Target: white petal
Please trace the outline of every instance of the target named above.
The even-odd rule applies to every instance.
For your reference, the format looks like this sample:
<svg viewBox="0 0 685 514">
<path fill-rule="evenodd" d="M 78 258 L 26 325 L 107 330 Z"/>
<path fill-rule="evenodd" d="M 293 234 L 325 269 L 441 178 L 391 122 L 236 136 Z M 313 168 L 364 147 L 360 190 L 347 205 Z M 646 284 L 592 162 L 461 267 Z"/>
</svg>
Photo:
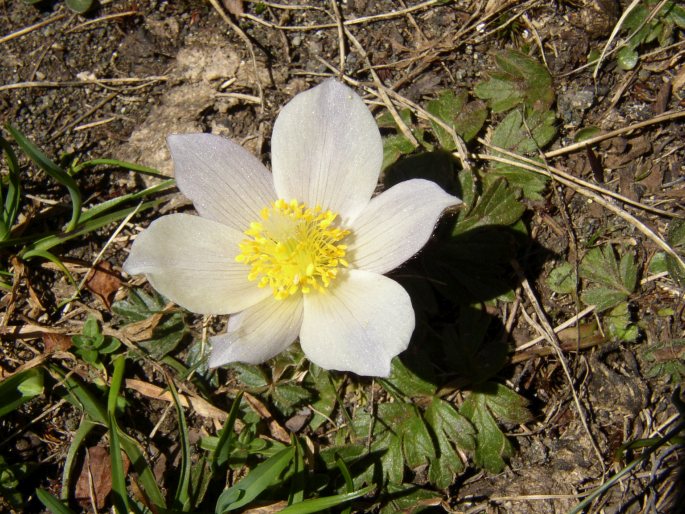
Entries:
<svg viewBox="0 0 685 514">
<path fill-rule="evenodd" d="M 154 288 L 174 302 L 192 312 L 204 314 L 227 314 L 240 311 L 257 303 L 271 294 L 271 289 L 259 289 L 256 283 L 247 280 L 249 267 L 234 260 L 239 251 L 238 244 L 245 237 L 240 232 L 213 221 L 185 214 L 175 214 L 158 218 L 142 233 L 135 240 L 128 258 L 124 264 L 124 270 L 130 274 L 145 274 Z"/>
<path fill-rule="evenodd" d="M 408 347 L 415 324 L 415 318 L 409 295 L 397 282 L 378 274 L 357 270 L 351 270 L 338 278 L 334 286 L 326 293 L 304 295 L 304 318 L 300 334 L 300 341 L 303 351 L 310 360 L 323 368 L 348 371 L 367 376 L 389 376 L 391 359 Z"/>
<path fill-rule="evenodd" d="M 395 268 L 416 254 L 428 241 L 444 209 L 460 204 L 461 200 L 448 194 L 433 182 L 421 179 L 412 179 L 398 184 L 372 199 L 368 206 L 351 225 L 352 234 L 349 240 L 347 258 L 353 267 L 383 274 Z"/>
<path fill-rule="evenodd" d="M 183 194 L 190 199 L 201 216 L 217 221 L 241 231 L 247 230 L 251 222 L 259 220 L 259 212 L 276 199 L 271 174 L 259 160 L 239 145 L 225 138 L 210 134 L 186 134 L 168 136 L 168 143 L 174 163 L 174 172 L 177 185 Z"/>
<path fill-rule="evenodd" d="M 272 297 L 267 298 L 260 303 L 240 313 L 231 316 L 229 320 L 226 334 L 212 338 L 212 351 L 209 361 L 210 367 L 217 367 L 232 362 L 243 362 L 253 364 L 262 363 L 286 349 L 297 338 L 302 322 L 303 303 L 301 295 L 296 295 L 282 300 L 277 300 Z"/>
<path fill-rule="evenodd" d="M 340 215 L 344 222 L 354 218 L 369 201 L 378 180 L 383 156 L 382 143 L 379 131 L 373 117 L 361 98 L 349 88 L 334 80 L 328 80 L 320 85 L 297 95 L 283 108 L 274 125 L 272 140 L 272 164 L 275 188 L 280 198 L 287 200 L 297 199 L 311 206 L 319 205 Z"/>
</svg>

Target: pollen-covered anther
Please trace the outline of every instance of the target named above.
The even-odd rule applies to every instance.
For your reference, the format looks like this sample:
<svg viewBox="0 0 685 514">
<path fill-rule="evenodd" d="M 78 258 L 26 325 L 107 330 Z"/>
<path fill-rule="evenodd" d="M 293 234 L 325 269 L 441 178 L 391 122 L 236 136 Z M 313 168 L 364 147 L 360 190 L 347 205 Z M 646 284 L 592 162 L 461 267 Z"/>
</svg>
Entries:
<svg viewBox="0 0 685 514">
<path fill-rule="evenodd" d="M 308 294 L 314 291 L 323 292 L 337 276 L 339 267 L 348 267 L 348 262 L 344 259 L 347 246 L 338 243 L 349 235 L 349 231 L 336 226 L 337 215 L 331 211 L 324 211 L 319 205 L 311 208 L 295 200 L 287 201 L 280 199 L 260 211 L 261 221 L 252 222 L 244 233 L 249 237 L 239 244 L 240 254 L 236 257 L 236 261 L 249 265 L 248 281 L 258 280 L 258 287 L 271 286 L 275 299 L 284 299 L 299 292 Z"/>
</svg>

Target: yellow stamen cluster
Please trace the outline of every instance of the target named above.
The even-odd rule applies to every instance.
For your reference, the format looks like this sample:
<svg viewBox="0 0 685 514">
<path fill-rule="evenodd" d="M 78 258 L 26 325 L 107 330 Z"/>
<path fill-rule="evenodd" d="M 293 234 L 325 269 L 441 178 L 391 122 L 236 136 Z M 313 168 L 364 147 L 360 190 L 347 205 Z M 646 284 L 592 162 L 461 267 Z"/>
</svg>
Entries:
<svg viewBox="0 0 685 514">
<path fill-rule="evenodd" d="M 260 213 L 261 221 L 251 223 L 245 234 L 250 237 L 239 244 L 241 252 L 235 259 L 252 267 L 247 277 L 251 281 L 258 280 L 258 287 L 270 286 L 276 299 L 284 299 L 300 291 L 305 294 L 315 291 L 323 292 L 336 277 L 340 266 L 348 266 L 345 256 L 347 245 L 337 243 L 347 236 L 350 232 L 333 225 L 337 215 L 330 211 L 325 211 L 319 206 L 310 209 L 303 203 L 298 203 L 295 199 L 289 202 L 279 199 L 269 207 L 265 207 Z"/>
</svg>

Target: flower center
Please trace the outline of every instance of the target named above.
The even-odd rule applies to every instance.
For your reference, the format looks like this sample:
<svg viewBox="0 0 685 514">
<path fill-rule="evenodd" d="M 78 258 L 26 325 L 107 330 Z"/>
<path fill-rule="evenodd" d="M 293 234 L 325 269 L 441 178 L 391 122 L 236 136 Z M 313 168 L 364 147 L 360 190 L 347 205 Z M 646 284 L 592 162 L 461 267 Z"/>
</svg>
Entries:
<svg viewBox="0 0 685 514">
<path fill-rule="evenodd" d="M 260 288 L 271 286 L 276 299 L 283 299 L 300 291 L 305 294 L 315 291 L 323 292 L 336 277 L 340 266 L 348 266 L 345 256 L 347 245 L 337 244 L 351 232 L 332 225 L 338 215 L 330 211 L 325 211 L 319 206 L 311 208 L 294 200 L 288 202 L 280 198 L 269 207 L 265 207 L 260 213 L 261 221 L 251 223 L 245 234 L 250 237 L 239 244 L 241 252 L 235 260 L 250 265 L 251 269 L 247 279 L 251 281 L 257 280 Z"/>
</svg>

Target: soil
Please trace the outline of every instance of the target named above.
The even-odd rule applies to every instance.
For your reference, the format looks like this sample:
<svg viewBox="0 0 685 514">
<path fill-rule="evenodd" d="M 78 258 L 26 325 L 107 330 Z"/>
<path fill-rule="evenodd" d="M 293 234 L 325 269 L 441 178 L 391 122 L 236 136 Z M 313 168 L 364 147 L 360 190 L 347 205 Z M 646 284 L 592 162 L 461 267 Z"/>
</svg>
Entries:
<svg viewBox="0 0 685 514">
<path fill-rule="evenodd" d="M 170 176 L 171 162 L 164 138 L 171 133 L 210 132 L 232 138 L 268 163 L 271 127 L 280 107 L 293 96 L 335 73 L 340 61 L 338 25 L 330 2 L 289 1 L 278 4 L 224 0 L 222 8 L 232 21 L 229 25 L 210 2 L 149 0 L 102 1 L 85 15 L 74 14 L 59 0 L 30 5 L 18 0 L 3 0 L 0 6 L 0 123 L 14 125 L 56 160 L 114 158 L 148 166 Z M 443 89 L 472 88 L 493 68 L 493 53 L 504 48 L 523 48 L 539 57 L 541 44 L 554 82 L 559 133 L 550 150 L 570 145 L 576 129 L 593 125 L 607 132 L 684 108 L 682 31 L 671 48 L 649 47 L 654 53 L 632 71 L 621 71 L 609 55 L 595 80 L 592 67 L 583 67 L 591 49 L 603 49 L 627 4 L 608 0 L 431 2 L 409 13 L 378 17 L 421 2 L 349 0 L 337 3 L 343 20 L 363 20 L 349 26 L 385 85 L 422 106 Z M 682 338 L 682 288 L 667 278 L 647 282 L 630 301 L 644 334 L 635 343 L 607 342 L 586 350 L 568 353 L 573 381 L 584 412 L 580 417 L 558 359 L 552 355 L 534 354 L 505 368 L 506 382 L 532 402 L 533 422 L 507 428 L 517 451 L 506 470 L 497 476 L 469 469 L 444 495 L 441 509 L 473 513 L 566 512 L 582 499 L 583 495 L 626 464 L 614 457 L 623 443 L 662 434 L 676 412 L 670 400 L 675 385 L 662 376 L 647 376 L 650 366 L 642 354 L 650 344 Z M 593 152 L 572 152 L 553 159 L 557 168 L 682 217 L 685 128 L 676 119 L 602 142 Z M 113 318 L 105 303 L 87 290 L 65 310 L 59 305 L 75 291 L 55 266 L 34 262 L 10 268 L 21 281 L 16 291 L 3 297 L 2 367 L 3 375 L 44 354 L 44 338 L 12 335 L 12 329 L 52 326 L 66 333 L 78 333 L 87 313 L 95 314 L 106 325 Z M 63 462 L 79 422 L 79 412 L 49 394 L 0 421 L 0 453 L 10 462 L 30 462 L 42 469 L 30 484 L 59 494 Z M 680 447 L 619 484 L 592 506 L 590 512 L 677 512 L 677 479 L 685 454 Z M 552 256 L 530 281 L 554 327 L 577 313 L 576 302 L 560 299 L 547 287 L 546 276 L 559 260 L 575 257 L 564 220 L 550 191 L 542 202 L 528 201 L 530 234 Z M 597 230 L 636 251 L 642 265 L 641 278 L 649 276 L 646 263 L 658 249 L 631 225 L 571 190 L 559 188 L 578 239 L 587 242 Z M 21 216 L 41 219 L 46 231 L 69 219 L 66 191 L 28 164 L 22 168 L 22 185 L 32 200 Z M 176 423 L 165 415 L 169 404 L 140 393 L 135 399 L 143 415 L 126 428 L 162 461 L 172 453 L 160 450 L 175 443 Z M 87 207 L 157 180 L 113 168 L 79 176 Z M 106 248 L 103 257 L 119 273 L 133 235 L 161 212 L 193 208 L 177 193 L 158 209 L 136 217 Z M 115 228 L 109 227 L 61 247 L 60 254 L 80 280 Z M 363 55 L 346 39 L 344 73 L 364 85 L 374 85 Z M 511 324 L 510 339 L 518 346 L 540 335 L 521 315 Z M 157 367 L 145 363 L 129 373 L 147 383 L 165 383 Z M 213 423 L 198 414 L 189 419 L 193 435 L 214 433 Z M 663 236 L 668 219 L 639 211 L 640 220 Z M 40 511 L 40 504 L 29 493 L 26 511 Z M 529 313 L 533 310 L 521 290 L 518 298 Z M 192 318 L 197 335 L 202 331 L 202 319 Z M 0 497 L 0 509 L 18 510 L 8 504 Z M 648 179 L 634 180 L 648 168 Z M 42 27 L 15 33 L 43 22 Z M 498 307 L 502 321 L 508 311 Z"/>
</svg>

